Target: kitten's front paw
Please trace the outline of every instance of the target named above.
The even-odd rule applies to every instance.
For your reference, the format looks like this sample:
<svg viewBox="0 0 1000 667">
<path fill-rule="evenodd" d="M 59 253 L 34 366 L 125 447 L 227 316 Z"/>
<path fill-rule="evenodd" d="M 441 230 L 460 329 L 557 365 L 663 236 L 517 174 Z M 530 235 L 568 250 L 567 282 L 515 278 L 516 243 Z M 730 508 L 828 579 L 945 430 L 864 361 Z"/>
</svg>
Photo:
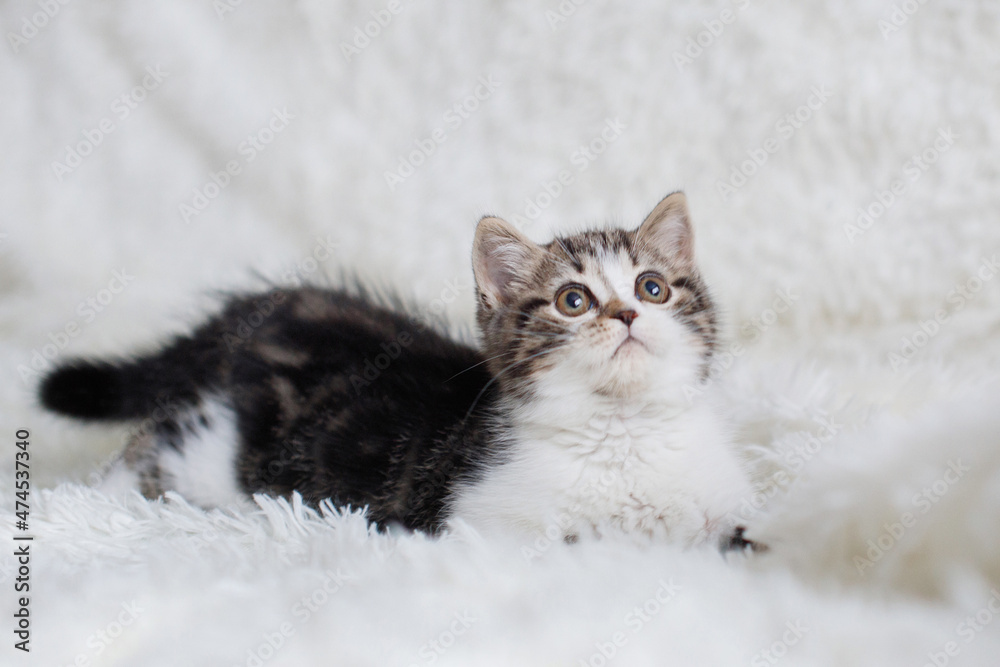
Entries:
<svg viewBox="0 0 1000 667">
<path fill-rule="evenodd" d="M 725 538 L 720 546 L 722 553 L 726 553 L 732 551 L 746 552 L 748 549 L 755 553 L 763 553 L 769 550 L 767 546 L 761 543 L 746 539 L 744 535 L 746 529 L 745 526 L 738 526 L 734 529 L 733 533 Z"/>
</svg>

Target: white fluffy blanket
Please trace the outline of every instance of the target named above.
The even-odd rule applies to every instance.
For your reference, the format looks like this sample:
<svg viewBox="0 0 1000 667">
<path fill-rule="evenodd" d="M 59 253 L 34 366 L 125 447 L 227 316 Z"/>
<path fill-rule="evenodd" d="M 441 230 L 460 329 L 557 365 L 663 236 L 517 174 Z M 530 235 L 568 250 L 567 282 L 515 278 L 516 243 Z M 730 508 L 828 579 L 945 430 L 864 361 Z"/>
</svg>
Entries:
<svg viewBox="0 0 1000 667">
<path fill-rule="evenodd" d="M 1000 190 L 998 182 L 1000 13 L 996 3 L 953 0 L 634 2 L 566 0 L 421 3 L 407 0 L 259 3 L 223 0 L 69 2 L 20 0 L 1 4 L 0 209 L 0 474 L 2 611 L 0 665 L 571 665 L 994 665 L 1000 655 L 1000 410 L 996 383 L 1000 345 Z M 699 256 L 724 312 L 729 340 L 716 373 L 741 443 L 754 463 L 762 491 L 740 509 L 771 552 L 750 560 L 654 544 L 487 544 L 462 529 L 442 540 L 371 533 L 361 518 L 270 499 L 205 513 L 172 496 L 158 501 L 102 495 L 87 485 L 120 445 L 126 428 L 85 427 L 42 413 L 32 399 L 37 370 L 72 355 L 140 350 L 197 322 L 222 289 L 289 280 L 352 272 L 403 292 L 468 329 L 472 307 L 469 249 L 475 222 L 486 211 L 517 220 L 539 241 L 557 230 L 610 220 L 635 225 L 661 195 L 684 188 L 696 223 Z M 18 608 L 14 479 L 16 429 L 30 430 L 30 649 L 14 649 Z"/>
</svg>

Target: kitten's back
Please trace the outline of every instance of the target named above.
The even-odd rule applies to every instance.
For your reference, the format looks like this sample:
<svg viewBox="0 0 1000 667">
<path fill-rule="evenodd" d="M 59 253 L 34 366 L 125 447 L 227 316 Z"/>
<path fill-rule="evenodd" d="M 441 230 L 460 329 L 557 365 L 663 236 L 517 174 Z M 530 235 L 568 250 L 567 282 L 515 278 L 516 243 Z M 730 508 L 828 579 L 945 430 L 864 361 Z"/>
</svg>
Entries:
<svg viewBox="0 0 1000 667">
<path fill-rule="evenodd" d="M 241 297 L 231 300 L 222 313 L 186 336 L 175 339 L 158 352 L 133 359 L 70 362 L 45 378 L 39 395 L 45 405 L 56 412 L 87 420 L 143 420 L 124 453 L 146 496 L 177 488 L 206 506 L 241 492 L 300 493 L 313 504 L 331 497 L 336 504 L 369 508 L 369 516 L 379 523 L 398 522 L 412 528 L 439 529 L 452 480 L 474 476 L 491 448 L 480 424 L 491 415 L 494 398 L 480 352 L 408 314 L 399 303 L 381 301 L 366 294 L 310 287 Z"/>
</svg>

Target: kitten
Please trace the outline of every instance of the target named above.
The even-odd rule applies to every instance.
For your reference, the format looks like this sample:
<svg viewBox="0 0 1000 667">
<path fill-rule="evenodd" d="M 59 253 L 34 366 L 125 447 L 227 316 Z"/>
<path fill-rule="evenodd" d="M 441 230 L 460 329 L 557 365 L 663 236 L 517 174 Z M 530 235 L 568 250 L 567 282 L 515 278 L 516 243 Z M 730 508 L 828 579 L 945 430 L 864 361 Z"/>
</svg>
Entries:
<svg viewBox="0 0 1000 667">
<path fill-rule="evenodd" d="M 473 254 L 481 351 L 450 338 L 409 315 L 398 303 L 380 303 L 365 293 L 310 287 L 232 299 L 218 316 L 158 352 L 132 360 L 72 362 L 54 371 L 41 385 L 42 404 L 58 412 L 90 420 L 147 420 L 127 445 L 124 457 L 134 483 L 150 498 L 171 488 L 202 505 L 222 504 L 258 492 L 287 495 L 297 490 L 312 505 L 329 498 L 339 506 L 367 507 L 370 520 L 435 533 L 456 518 L 484 531 L 556 532 L 566 539 L 623 530 L 691 545 L 711 541 L 727 549 L 755 546 L 725 519 L 752 490 L 722 420 L 705 401 L 691 404 L 683 391 L 704 381 L 716 342 L 716 311 L 697 269 L 685 196 L 676 192 L 661 201 L 637 230 L 589 231 L 538 245 L 499 218 L 485 217 L 476 230 Z"/>
</svg>

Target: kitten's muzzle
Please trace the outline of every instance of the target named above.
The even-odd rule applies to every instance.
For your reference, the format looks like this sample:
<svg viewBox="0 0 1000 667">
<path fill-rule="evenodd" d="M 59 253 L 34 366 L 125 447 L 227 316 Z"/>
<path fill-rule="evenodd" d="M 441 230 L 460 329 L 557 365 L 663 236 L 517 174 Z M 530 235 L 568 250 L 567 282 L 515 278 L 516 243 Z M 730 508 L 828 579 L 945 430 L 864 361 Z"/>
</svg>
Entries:
<svg viewBox="0 0 1000 667">
<path fill-rule="evenodd" d="M 613 359 L 618 355 L 618 353 L 631 344 L 637 345 L 649 351 L 649 349 L 642 341 L 635 337 L 629 332 L 625 339 L 620 343 L 610 357 Z"/>
</svg>

